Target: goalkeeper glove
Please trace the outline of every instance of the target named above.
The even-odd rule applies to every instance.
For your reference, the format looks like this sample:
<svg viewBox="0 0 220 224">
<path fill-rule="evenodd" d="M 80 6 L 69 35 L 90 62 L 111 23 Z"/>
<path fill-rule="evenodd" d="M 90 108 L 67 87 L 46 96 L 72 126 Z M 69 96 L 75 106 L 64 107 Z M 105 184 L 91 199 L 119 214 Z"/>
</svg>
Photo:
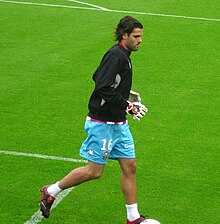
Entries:
<svg viewBox="0 0 220 224">
<path fill-rule="evenodd" d="M 141 98 L 139 93 L 134 91 L 130 90 L 129 99 L 128 98 L 129 102 L 141 102 Z"/>
<path fill-rule="evenodd" d="M 140 119 L 144 116 L 145 116 L 148 111 L 148 110 L 144 105 L 139 102 L 132 102 L 134 103 L 129 102 L 129 104 L 126 109 L 126 113 L 132 116 L 133 118 L 134 119 L 138 121 L 140 121 Z"/>
</svg>

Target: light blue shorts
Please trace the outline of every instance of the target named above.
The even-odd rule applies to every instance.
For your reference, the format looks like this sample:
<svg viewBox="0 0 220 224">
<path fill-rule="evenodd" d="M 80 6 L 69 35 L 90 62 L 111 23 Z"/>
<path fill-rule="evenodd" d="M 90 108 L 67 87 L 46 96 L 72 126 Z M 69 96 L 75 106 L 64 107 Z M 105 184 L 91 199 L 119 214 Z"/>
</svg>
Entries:
<svg viewBox="0 0 220 224">
<path fill-rule="evenodd" d="M 128 122 L 121 124 L 109 124 L 88 120 L 86 120 L 85 125 L 85 130 L 88 135 L 86 139 L 82 144 L 80 151 L 80 155 L 87 160 L 99 164 L 107 164 L 108 159 L 131 158 L 135 158 L 135 151 L 133 138 L 130 131 L 129 127 Z"/>
</svg>

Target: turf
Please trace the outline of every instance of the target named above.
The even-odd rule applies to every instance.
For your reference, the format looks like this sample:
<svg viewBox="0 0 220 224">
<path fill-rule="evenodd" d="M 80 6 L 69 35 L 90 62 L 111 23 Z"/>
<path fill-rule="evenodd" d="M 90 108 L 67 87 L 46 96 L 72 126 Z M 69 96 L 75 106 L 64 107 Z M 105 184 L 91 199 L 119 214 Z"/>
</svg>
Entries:
<svg viewBox="0 0 220 224">
<path fill-rule="evenodd" d="M 141 212 L 159 220 L 164 224 L 191 224 L 220 223 L 219 207 L 220 201 L 219 187 L 220 183 L 219 173 L 220 167 L 219 144 L 219 72 L 220 66 L 219 21 L 211 21 L 132 14 L 144 24 L 143 42 L 139 51 L 132 54 L 134 75 L 133 80 L 133 89 L 140 92 L 144 103 L 149 109 L 148 116 L 138 123 L 129 118 L 130 126 L 135 140 L 138 168 L 137 172 L 139 208 Z M 118 13 L 12 4 L 0 2 L 0 33 L 1 50 L 0 59 L 0 119 L 1 125 L 0 150 L 4 150 L 66 157 L 79 158 L 79 147 L 86 136 L 83 129 L 85 119 L 87 112 L 87 103 L 93 88 L 92 75 L 105 51 L 114 43 L 112 34 L 118 21 L 126 13 Z M 0 217 L 1 223 L 24 223 L 37 211 L 39 196 L 38 190 L 42 185 L 57 181 L 73 168 L 84 164 L 24 157 L 1 154 L 1 192 Z M 120 172 L 117 162 L 110 161 L 102 178 L 82 185 L 74 189 L 53 211 L 50 220 L 42 220 L 42 223 L 110 223 L 125 223 L 125 214 L 124 201 L 120 188 Z M 213 0 L 211 4 L 204 0 L 198 1 L 187 0 L 175 1 L 112 1 L 102 1 L 101 5 L 105 8 L 207 18 L 219 18 L 220 1 Z M 80 4 L 56 0 L 51 1 L 38 0 L 33 2 L 83 6 Z M 94 0 L 93 4 L 100 5 L 100 1 Z"/>
</svg>

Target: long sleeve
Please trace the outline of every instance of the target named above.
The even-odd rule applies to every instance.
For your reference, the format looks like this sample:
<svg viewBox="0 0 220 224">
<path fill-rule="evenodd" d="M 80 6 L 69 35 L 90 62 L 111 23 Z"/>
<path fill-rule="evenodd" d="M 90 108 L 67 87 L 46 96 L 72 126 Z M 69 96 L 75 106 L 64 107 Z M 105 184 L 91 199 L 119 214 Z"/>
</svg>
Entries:
<svg viewBox="0 0 220 224">
<path fill-rule="evenodd" d="M 110 121 L 122 121 L 126 119 L 126 114 L 125 110 L 129 102 L 127 102 L 132 83 L 132 67 L 130 57 L 129 58 L 130 53 L 119 45 L 115 45 L 109 49 L 102 59 L 98 67 L 93 75 L 93 79 L 95 83 L 95 87 L 93 92 L 90 98 L 89 105 L 89 116 L 98 119 Z"/>
</svg>

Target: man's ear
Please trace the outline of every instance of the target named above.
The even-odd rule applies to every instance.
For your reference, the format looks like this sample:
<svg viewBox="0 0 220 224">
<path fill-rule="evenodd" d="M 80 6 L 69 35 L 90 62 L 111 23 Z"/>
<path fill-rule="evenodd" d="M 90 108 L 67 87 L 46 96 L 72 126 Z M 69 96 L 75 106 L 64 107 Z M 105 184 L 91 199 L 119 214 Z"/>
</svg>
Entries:
<svg viewBox="0 0 220 224">
<path fill-rule="evenodd" d="M 125 32 L 122 36 L 122 37 L 125 41 L 128 37 L 128 34 L 126 33 Z"/>
</svg>

